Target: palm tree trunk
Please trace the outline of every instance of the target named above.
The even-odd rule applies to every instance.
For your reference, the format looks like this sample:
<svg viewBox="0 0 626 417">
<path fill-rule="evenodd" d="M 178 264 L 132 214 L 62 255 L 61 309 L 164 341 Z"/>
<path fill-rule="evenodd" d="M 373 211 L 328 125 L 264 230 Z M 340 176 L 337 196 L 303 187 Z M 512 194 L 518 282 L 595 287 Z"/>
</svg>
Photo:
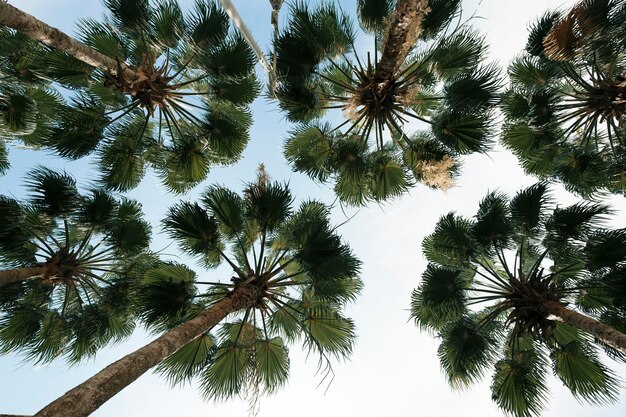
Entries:
<svg viewBox="0 0 626 417">
<path fill-rule="evenodd" d="M 13 283 L 18 282 L 24 281 L 34 277 L 42 276 L 50 272 L 50 267 L 46 265 L 39 265 L 37 266 L 20 268 L 5 270 L 0 271 L 0 285 L 5 285 Z"/>
<path fill-rule="evenodd" d="M 185 323 L 167 332 L 158 338 L 141 348 L 108 366 L 95 375 L 66 393 L 36 413 L 33 417 L 86 417 L 124 388 L 133 382 L 151 368 L 175 352 L 187 343 L 200 336 L 216 325 L 230 313 L 252 306 L 257 301 L 260 291 L 257 287 L 243 285 L 234 289 L 228 296 Z"/>
<path fill-rule="evenodd" d="M 134 80 L 140 76 L 125 64 L 103 54 L 93 49 L 60 31 L 60 30 L 50 26 L 32 16 L 5 2 L 0 1 L 0 24 L 16 30 L 53 48 L 60 50 L 89 65 L 100 69 L 111 76 L 123 76 L 129 80 Z"/>
<path fill-rule="evenodd" d="M 385 80 L 390 78 L 398 71 L 411 49 L 415 44 L 422 31 L 422 23 L 424 18 L 430 10 L 428 7 L 428 0 L 398 0 L 396 6 L 392 21 L 387 30 L 381 58 L 376 67 L 375 77 Z"/>
<path fill-rule="evenodd" d="M 626 335 L 601 322 L 572 310 L 566 308 L 560 303 L 553 301 L 548 301 L 545 305 L 549 314 L 557 317 L 566 323 L 595 337 L 606 344 L 626 355 Z"/>
</svg>

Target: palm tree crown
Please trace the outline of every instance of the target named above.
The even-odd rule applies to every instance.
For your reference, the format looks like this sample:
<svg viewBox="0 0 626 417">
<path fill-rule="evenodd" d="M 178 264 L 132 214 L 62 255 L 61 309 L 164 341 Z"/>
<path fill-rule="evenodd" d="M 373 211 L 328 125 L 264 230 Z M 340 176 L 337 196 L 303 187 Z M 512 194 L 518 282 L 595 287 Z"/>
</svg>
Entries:
<svg viewBox="0 0 626 417">
<path fill-rule="evenodd" d="M 211 165 L 236 162 L 247 143 L 251 117 L 247 106 L 258 95 L 259 87 L 254 74 L 254 55 L 244 40 L 236 33 L 229 33 L 229 17 L 213 2 L 197 1 L 191 11 L 184 13 L 175 0 L 106 0 L 108 14 L 102 22 L 87 18 L 78 24 L 81 43 L 65 35 L 64 41 L 87 53 L 81 54 L 68 47 L 52 44 L 58 50 L 45 47 L 40 59 L 45 77 L 73 91 L 57 116 L 53 128 L 41 130 L 37 137 L 29 138 L 39 145 L 53 148 L 63 157 L 78 158 L 97 151 L 104 176 L 103 181 L 108 188 L 122 191 L 135 187 L 143 176 L 147 165 L 153 165 L 169 189 L 181 192 L 205 179 Z M 38 38 L 6 17 L 0 22 Z M 24 13 L 5 4 L 0 6 L 7 15 Z"/>
<path fill-rule="evenodd" d="M 257 181 L 248 185 L 242 196 L 222 186 L 209 187 L 200 203 L 181 202 L 171 207 L 163 223 L 166 231 L 189 254 L 198 258 L 203 266 L 212 267 L 225 261 L 232 270 L 231 279 L 225 282 L 200 281 L 191 269 L 178 263 L 163 263 L 145 273 L 134 293 L 138 314 L 149 327 L 164 334 L 145 346 L 112 364 L 39 411 L 35 416 L 48 417 L 71 414 L 78 417 L 87 416 L 114 395 L 155 365 L 174 383 L 185 382 L 197 377 L 206 396 L 217 400 L 248 392 L 253 398 L 262 393 L 271 393 L 284 384 L 288 378 L 289 362 L 287 344 L 299 340 L 307 347 L 320 355 L 320 368 L 331 373 L 330 357 L 344 358 L 350 353 L 355 337 L 353 322 L 342 314 L 343 307 L 358 294 L 362 283 L 357 276 L 360 264 L 330 225 L 328 208 L 319 202 L 307 201 L 292 211 L 292 197 L 287 186 L 271 182 L 262 169 Z"/>
<path fill-rule="evenodd" d="M 0 216 L 2 223 L 0 238 L 0 346 L 1 352 L 22 351 L 35 360 L 47 361 L 64 354 L 73 362 L 87 355 L 92 355 L 107 342 L 128 336 L 133 328 L 133 320 L 129 313 L 128 291 L 130 277 L 135 275 L 146 260 L 141 254 L 147 247 L 150 239 L 150 226 L 142 220 L 139 203 L 126 199 L 118 200 L 104 191 L 95 189 L 84 195 L 78 193 L 73 178 L 65 174 L 39 168 L 29 173 L 30 202 L 20 202 L 4 196 L 0 197 Z"/>
<path fill-rule="evenodd" d="M 577 398 L 598 404 L 616 400 L 618 385 L 615 376 L 598 358 L 597 347 L 602 347 L 614 358 L 624 360 L 626 352 L 626 306 L 624 302 L 624 270 L 626 263 L 626 229 L 610 230 L 599 227 L 604 215 L 609 212 L 606 206 L 582 203 L 564 208 L 552 208 L 545 184 L 537 184 L 519 192 L 512 200 L 497 192 L 490 193 L 481 202 L 474 220 L 449 213 L 441 218 L 432 234 L 424 238 L 423 249 L 429 264 L 412 296 L 412 315 L 419 326 L 442 337 L 438 353 L 443 368 L 452 387 L 463 387 L 479 379 L 492 366 L 492 398 L 505 412 L 524 417 L 539 414 L 547 397 L 545 378 L 550 360 L 555 374 Z"/>
<path fill-rule="evenodd" d="M 616 193 L 623 193 L 626 188 L 625 153 L 625 144 L 622 124 L 624 120 L 626 85 L 624 76 L 626 69 L 626 50 L 622 41 L 625 14 L 622 2 L 610 0 L 583 0 L 566 12 L 550 12 L 541 17 L 531 26 L 526 50 L 512 62 L 509 68 L 511 86 L 504 96 L 502 105 L 506 120 L 501 139 L 518 157 L 527 172 L 543 178 L 554 178 L 562 182 L 569 190 L 588 196 L 599 189 L 607 189 Z"/>
<path fill-rule="evenodd" d="M 286 185 L 270 182 L 262 169 L 256 182 L 248 185 L 242 197 L 221 186 L 209 187 L 200 204 L 181 203 L 171 208 L 164 225 L 170 236 L 181 244 L 181 248 L 210 267 L 224 260 L 234 271 L 229 283 L 212 283 L 197 281 L 194 274 L 181 265 L 168 265 L 145 274 L 142 302 L 145 307 L 143 318 L 157 328 L 167 327 L 187 319 L 189 315 L 218 301 L 238 286 L 252 286 L 259 290 L 254 302 L 230 317 L 213 335 L 208 333 L 195 340 L 164 361 L 158 368 L 173 382 L 181 382 L 199 376 L 204 394 L 208 397 L 219 399 L 245 393 L 270 393 L 286 383 L 289 365 L 287 343 L 302 340 L 308 348 L 320 354 L 320 366 L 329 366 L 330 356 L 345 357 L 350 353 L 355 336 L 353 323 L 341 313 L 343 306 L 357 295 L 362 284 L 356 276 L 360 264 L 330 225 L 328 208 L 319 202 L 305 201 L 295 213 L 291 208 L 292 198 Z M 209 286 L 203 290 L 198 288 L 204 284 Z"/>
<path fill-rule="evenodd" d="M 292 7 L 288 25 L 275 42 L 278 82 L 277 96 L 290 121 L 303 122 L 292 132 L 285 146 L 285 155 L 295 168 L 320 181 L 335 180 L 335 191 L 341 200 L 358 206 L 372 200 L 381 201 L 400 195 L 415 181 L 437 188 L 450 188 L 459 169 L 459 155 L 485 151 L 489 148 L 491 109 L 496 103 L 500 81 L 496 67 L 482 64 L 486 49 L 481 38 L 464 23 L 453 29 L 450 24 L 458 15 L 460 0 L 396 1 L 362 0 L 357 3 L 358 23 L 363 32 L 373 37 L 373 51 L 365 53 L 355 48 L 356 34 L 348 17 L 328 3 L 315 8 L 298 3 Z M 328 109 L 340 109 L 345 120 L 335 125 L 319 120 Z M 411 135 L 405 131 L 410 120 L 430 126 L 430 130 Z"/>
</svg>

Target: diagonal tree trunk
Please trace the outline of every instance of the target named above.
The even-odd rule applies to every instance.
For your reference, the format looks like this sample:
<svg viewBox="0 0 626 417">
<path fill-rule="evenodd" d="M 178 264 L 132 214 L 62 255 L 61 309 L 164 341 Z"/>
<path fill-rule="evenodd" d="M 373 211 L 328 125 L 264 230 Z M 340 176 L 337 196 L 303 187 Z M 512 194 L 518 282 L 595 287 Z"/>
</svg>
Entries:
<svg viewBox="0 0 626 417">
<path fill-rule="evenodd" d="M 30 278 L 43 276 L 50 273 L 50 267 L 46 265 L 39 265 L 37 266 L 20 268 L 5 270 L 0 271 L 0 286 L 23 281 L 30 279 Z"/>
<path fill-rule="evenodd" d="M 187 343 L 200 336 L 216 325 L 230 313 L 252 306 L 256 303 L 261 291 L 258 287 L 243 285 L 236 288 L 226 297 L 187 322 L 167 332 L 158 338 L 141 348 L 108 366 L 89 379 L 69 391 L 36 413 L 33 417 L 85 417 L 89 415 L 124 388 L 133 382 L 151 368 L 175 352 Z"/>
<path fill-rule="evenodd" d="M 398 0 L 396 6 L 395 12 L 387 30 L 381 58 L 377 65 L 375 74 L 376 78 L 384 80 L 389 79 L 398 71 L 405 60 L 409 52 L 416 42 L 422 31 L 422 23 L 424 18 L 430 10 L 428 6 L 428 0 Z"/>
<path fill-rule="evenodd" d="M 32 16 L 5 2 L 0 0 L 0 25 L 6 26 L 24 34 L 53 48 L 60 50 L 89 65 L 100 69 L 111 76 L 122 76 L 131 81 L 139 78 L 139 74 L 124 63 L 120 62 L 97 51 L 69 36 L 57 29 L 48 25 Z"/>
<path fill-rule="evenodd" d="M 606 324 L 567 308 L 555 301 L 548 301 L 545 305 L 549 314 L 556 316 L 564 322 L 595 337 L 606 344 L 626 355 L 626 335 L 616 330 L 612 327 Z"/>
</svg>

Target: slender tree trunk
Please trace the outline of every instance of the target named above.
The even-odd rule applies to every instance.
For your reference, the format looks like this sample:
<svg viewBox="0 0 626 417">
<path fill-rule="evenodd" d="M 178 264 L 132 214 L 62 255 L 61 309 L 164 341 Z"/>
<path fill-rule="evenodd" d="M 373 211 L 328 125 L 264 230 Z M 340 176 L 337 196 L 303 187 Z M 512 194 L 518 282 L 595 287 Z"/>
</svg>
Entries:
<svg viewBox="0 0 626 417">
<path fill-rule="evenodd" d="M 230 19 L 242 35 L 254 52 L 263 68 L 268 73 L 270 93 L 273 97 L 275 88 L 275 65 L 271 66 L 265 57 L 263 53 L 241 17 L 237 10 L 230 0 L 220 0 L 220 4 L 229 16 Z"/>
<path fill-rule="evenodd" d="M 564 322 L 595 337 L 610 346 L 626 355 L 626 335 L 616 330 L 612 327 L 594 319 L 572 310 L 566 308 L 560 303 L 553 301 L 549 301 L 545 304 L 549 313 L 559 318 Z"/>
<path fill-rule="evenodd" d="M 53 48 L 60 50 L 89 65 L 98 68 L 107 73 L 113 76 L 118 76 L 122 75 L 130 81 L 137 79 L 139 75 L 125 64 L 103 54 L 93 49 L 60 31 L 60 30 L 50 26 L 30 15 L 7 3 L 0 0 L 0 24 L 16 30 L 24 34 Z M 122 74 L 118 74 L 121 68 Z"/>
<path fill-rule="evenodd" d="M 422 31 L 422 23 L 424 18 L 430 10 L 428 7 L 428 0 L 398 0 L 396 6 L 392 21 L 387 29 L 381 58 L 376 67 L 376 77 L 380 79 L 389 79 L 397 72 L 405 60 L 409 52 L 416 42 Z"/>
<path fill-rule="evenodd" d="M 187 343 L 198 337 L 216 325 L 229 314 L 238 310 L 249 307 L 255 303 L 259 295 L 259 289 L 255 287 L 246 285 L 235 288 L 232 293 L 191 320 L 167 332 L 158 338 L 141 348 L 108 366 L 95 375 L 66 393 L 36 413 L 33 417 L 86 417 L 124 388 L 133 382 L 151 368 L 175 352 Z"/>
<path fill-rule="evenodd" d="M 42 276 L 50 272 L 50 268 L 46 265 L 39 265 L 41 266 L 26 267 L 0 271 L 0 285 L 4 285 L 16 282 L 24 281 L 34 277 Z"/>
</svg>

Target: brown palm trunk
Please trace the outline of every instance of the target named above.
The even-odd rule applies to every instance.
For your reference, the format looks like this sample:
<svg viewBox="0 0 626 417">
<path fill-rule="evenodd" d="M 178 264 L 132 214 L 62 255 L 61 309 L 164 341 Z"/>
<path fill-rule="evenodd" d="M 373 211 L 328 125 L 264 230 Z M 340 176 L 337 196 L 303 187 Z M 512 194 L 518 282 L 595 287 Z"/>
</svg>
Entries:
<svg viewBox="0 0 626 417">
<path fill-rule="evenodd" d="M 556 316 L 564 322 L 595 337 L 601 341 L 624 354 L 626 354 L 626 335 L 601 322 L 572 310 L 566 308 L 560 303 L 553 301 L 547 301 L 546 306 L 549 314 Z"/>
<path fill-rule="evenodd" d="M 30 279 L 30 278 L 44 276 L 50 272 L 49 266 L 43 265 L 28 267 L 5 270 L 0 270 L 0 285 L 5 285 Z"/>
<path fill-rule="evenodd" d="M 108 366 L 95 375 L 66 393 L 36 413 L 33 417 L 85 417 L 89 415 L 124 388 L 133 382 L 151 368 L 175 352 L 187 343 L 200 336 L 216 325 L 230 313 L 252 306 L 256 302 L 259 295 L 259 288 L 247 286 L 236 287 L 231 294 L 187 322 L 167 332 L 158 338 L 141 348 Z"/>
<path fill-rule="evenodd" d="M 48 25 L 31 15 L 26 13 L 7 3 L 0 1 L 0 24 L 16 30 L 24 34 L 53 48 L 60 50 L 89 65 L 98 68 L 114 77 L 122 75 L 129 80 L 134 80 L 138 78 L 138 74 L 125 64 L 103 54 L 87 46 L 57 29 Z"/>
<path fill-rule="evenodd" d="M 377 65 L 375 74 L 378 79 L 388 79 L 395 75 L 405 60 L 409 52 L 416 42 L 422 31 L 422 23 L 424 18 L 430 10 L 428 7 L 428 0 L 398 0 L 395 11 L 393 15 L 393 19 L 388 28 L 381 58 Z"/>
</svg>

